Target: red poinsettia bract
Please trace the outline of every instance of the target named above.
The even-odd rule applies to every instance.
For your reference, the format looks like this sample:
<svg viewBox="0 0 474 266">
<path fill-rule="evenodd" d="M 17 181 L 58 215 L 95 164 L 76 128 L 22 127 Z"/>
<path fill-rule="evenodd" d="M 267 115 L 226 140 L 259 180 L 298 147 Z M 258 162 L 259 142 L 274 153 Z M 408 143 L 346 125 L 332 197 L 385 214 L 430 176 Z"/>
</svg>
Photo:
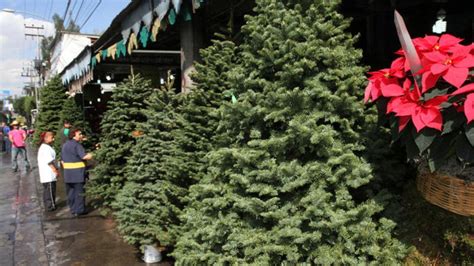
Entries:
<svg viewBox="0 0 474 266">
<path fill-rule="evenodd" d="M 445 34 L 441 36 L 426 36 L 423 38 L 417 38 L 413 39 L 413 42 L 418 51 L 423 53 L 430 52 L 444 52 L 442 53 L 450 52 L 452 48 L 456 47 L 462 40 L 449 34 Z"/>
<path fill-rule="evenodd" d="M 404 64 L 404 58 L 398 58 L 391 63 L 391 68 L 383 69 L 378 71 L 370 72 L 368 73 L 372 75 L 369 79 L 369 83 L 365 90 L 365 94 L 364 101 L 366 102 L 370 99 L 375 100 L 382 95 L 382 88 L 388 85 L 397 83 L 399 79 L 405 77 Z"/>
<path fill-rule="evenodd" d="M 440 110 L 440 105 L 447 100 L 448 96 L 438 96 L 426 101 L 420 100 L 420 95 L 419 88 L 415 85 L 413 89 L 411 89 L 411 81 L 407 78 L 403 84 L 403 88 L 397 85 L 387 86 L 391 88 L 388 93 L 383 96 L 387 96 L 391 95 L 397 97 L 392 97 L 387 106 L 387 113 L 393 112 L 396 116 L 401 118 L 403 120 L 399 124 L 399 131 L 403 130 L 411 119 L 418 132 L 426 127 L 433 128 L 438 130 L 442 130 L 442 116 Z"/>
<path fill-rule="evenodd" d="M 428 62 L 426 67 L 430 69 L 425 70 L 433 76 L 433 77 L 442 76 L 445 81 L 454 86 L 458 88 L 465 82 L 468 76 L 469 68 L 474 66 L 474 58 L 470 53 L 471 47 L 459 46 L 453 48 L 453 53 L 430 52 L 424 54 L 424 58 L 426 58 Z"/>
<path fill-rule="evenodd" d="M 377 71 L 370 72 L 369 83 L 365 90 L 364 102 L 375 101 L 382 97 L 388 98 L 387 109 L 387 114 L 393 113 L 399 120 L 399 131 L 403 131 L 411 120 L 418 132 L 425 128 L 431 128 L 441 131 L 443 130 L 443 118 L 442 113 L 444 109 L 453 106 L 464 113 L 469 123 L 474 120 L 474 83 L 470 82 L 469 70 L 474 67 L 474 44 L 466 46 L 459 44 L 462 40 L 451 35 L 445 34 L 441 36 L 427 36 L 413 40 L 414 45 L 422 64 L 422 69 L 414 76 L 409 73 L 409 64 L 402 49 L 395 53 L 401 56 L 393 61 L 390 68 Z M 456 97 L 460 98 L 450 102 L 449 98 Z M 427 93 L 432 94 L 427 97 Z"/>
<path fill-rule="evenodd" d="M 457 90 L 453 93 L 450 95 L 454 96 L 458 95 L 467 94 L 466 99 L 464 103 L 464 107 L 463 110 L 467 119 L 467 123 L 469 123 L 474 120 L 474 83 L 471 83 Z"/>
</svg>

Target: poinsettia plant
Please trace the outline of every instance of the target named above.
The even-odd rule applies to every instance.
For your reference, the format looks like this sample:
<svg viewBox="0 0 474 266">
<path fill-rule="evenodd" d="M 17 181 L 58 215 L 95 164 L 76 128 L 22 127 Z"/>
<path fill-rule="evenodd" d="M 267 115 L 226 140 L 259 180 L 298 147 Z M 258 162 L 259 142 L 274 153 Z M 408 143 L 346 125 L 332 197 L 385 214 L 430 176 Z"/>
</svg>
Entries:
<svg viewBox="0 0 474 266">
<path fill-rule="evenodd" d="M 474 85 L 473 81 L 474 59 L 474 44 L 466 45 L 460 44 L 463 40 L 448 34 L 438 36 L 428 36 L 412 39 L 414 46 L 421 63 L 420 69 L 413 73 L 410 63 L 402 49 L 396 52 L 398 56 L 392 63 L 390 67 L 369 73 L 368 84 L 365 91 L 365 102 L 376 102 L 379 111 L 389 122 L 392 131 L 393 141 L 400 141 L 406 148 L 408 158 L 414 160 L 426 158 L 431 171 L 435 171 L 450 157 L 456 156 L 464 166 L 474 162 Z"/>
</svg>

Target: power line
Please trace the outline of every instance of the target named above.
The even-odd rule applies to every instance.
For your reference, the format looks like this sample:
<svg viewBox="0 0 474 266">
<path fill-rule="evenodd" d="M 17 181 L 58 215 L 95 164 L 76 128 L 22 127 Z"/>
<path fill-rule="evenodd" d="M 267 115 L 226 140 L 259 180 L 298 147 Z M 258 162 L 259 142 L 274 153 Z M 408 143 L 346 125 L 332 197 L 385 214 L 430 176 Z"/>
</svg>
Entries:
<svg viewBox="0 0 474 266">
<path fill-rule="evenodd" d="M 84 2 L 84 0 L 82 0 L 78 10 L 75 18 L 74 21 L 76 23 L 78 18 Z"/>
<path fill-rule="evenodd" d="M 72 0 L 73 2 L 73 4 L 71 9 L 66 16 L 65 20 L 64 21 L 64 25 L 66 29 L 67 27 L 67 25 L 71 23 L 72 19 L 72 15 L 74 10 L 77 3 L 77 1 Z M 67 22 L 68 20 L 68 16 L 69 18 L 69 22 Z"/>
<path fill-rule="evenodd" d="M 84 7 L 84 13 L 83 11 L 84 17 L 84 18 L 91 12 L 94 6 L 94 2 L 92 1 L 87 1 L 87 6 Z M 77 22 L 79 19 L 78 17 L 78 19 Z"/>
<path fill-rule="evenodd" d="M 99 0 L 99 1 L 90 14 L 85 21 L 81 26 L 79 29 L 79 30 L 83 28 L 83 26 L 87 23 L 90 18 L 94 13 L 100 5 L 102 1 L 103 0 Z"/>
<path fill-rule="evenodd" d="M 76 8 L 77 1 L 74 1 L 74 3 L 70 12 L 72 12 L 70 13 L 74 12 L 75 6 Z"/>
<path fill-rule="evenodd" d="M 70 6 L 71 0 L 68 0 L 67 4 L 63 17 L 63 25 L 64 23 L 66 18 L 67 12 Z"/>
<path fill-rule="evenodd" d="M 71 24 L 71 22 L 75 22 L 73 20 L 73 13 L 77 3 L 78 2 L 73 0 L 73 2 L 74 2 L 70 11 L 69 12 L 69 23 L 66 23 L 66 20 L 64 23 L 65 26 L 69 24 Z"/>
</svg>

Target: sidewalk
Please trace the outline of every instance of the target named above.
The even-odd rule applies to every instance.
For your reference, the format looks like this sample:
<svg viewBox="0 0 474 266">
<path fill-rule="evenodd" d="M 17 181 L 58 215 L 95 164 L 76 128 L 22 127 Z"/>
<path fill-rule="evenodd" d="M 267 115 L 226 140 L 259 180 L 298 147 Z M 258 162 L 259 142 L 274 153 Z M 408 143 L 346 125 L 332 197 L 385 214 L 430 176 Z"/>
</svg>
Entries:
<svg viewBox="0 0 474 266">
<path fill-rule="evenodd" d="M 10 164 L 10 154 L 1 154 L 0 163 L 0 221 L 0 265 L 128 265 L 146 265 L 140 259 L 135 248 L 125 243 L 116 232 L 113 220 L 103 217 L 95 210 L 80 218 L 74 218 L 69 212 L 65 199 L 65 188 L 62 180 L 58 180 L 57 187 L 57 200 L 58 210 L 50 213 L 45 213 L 42 204 L 42 187 L 39 182 L 38 171 L 36 165 L 36 154 L 30 151 L 29 158 L 33 169 L 29 172 L 25 172 L 19 159 L 21 172 L 13 173 Z"/>
</svg>

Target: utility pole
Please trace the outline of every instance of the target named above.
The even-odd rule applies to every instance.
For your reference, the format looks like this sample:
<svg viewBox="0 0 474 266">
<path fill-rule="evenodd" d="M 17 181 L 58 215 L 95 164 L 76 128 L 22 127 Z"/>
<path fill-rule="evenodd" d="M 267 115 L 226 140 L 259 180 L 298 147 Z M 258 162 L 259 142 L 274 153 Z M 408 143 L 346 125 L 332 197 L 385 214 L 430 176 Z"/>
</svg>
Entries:
<svg viewBox="0 0 474 266">
<path fill-rule="evenodd" d="M 44 30 L 44 25 L 39 26 L 31 25 L 24 24 L 26 30 L 27 29 L 31 29 L 36 30 L 36 34 L 26 33 L 25 32 L 25 36 L 29 36 L 33 38 L 37 37 L 37 57 L 34 61 L 34 66 L 37 70 L 39 79 L 38 80 L 38 86 L 34 86 L 35 93 L 36 109 L 39 111 L 40 104 L 39 101 L 38 87 L 40 87 L 43 85 L 42 78 L 43 78 L 42 71 L 43 66 L 42 65 L 41 55 L 40 38 L 44 38 L 45 36 L 38 31 L 43 30 Z"/>
<path fill-rule="evenodd" d="M 29 65 L 25 68 L 24 66 L 22 70 L 21 77 L 31 78 L 29 82 L 25 82 L 23 83 L 32 89 L 35 88 L 35 83 L 33 79 L 39 76 L 37 75 L 36 71 L 30 66 L 32 65 Z M 35 91 L 30 91 L 31 95 L 29 94 L 26 95 L 31 96 L 35 94 Z"/>
</svg>

